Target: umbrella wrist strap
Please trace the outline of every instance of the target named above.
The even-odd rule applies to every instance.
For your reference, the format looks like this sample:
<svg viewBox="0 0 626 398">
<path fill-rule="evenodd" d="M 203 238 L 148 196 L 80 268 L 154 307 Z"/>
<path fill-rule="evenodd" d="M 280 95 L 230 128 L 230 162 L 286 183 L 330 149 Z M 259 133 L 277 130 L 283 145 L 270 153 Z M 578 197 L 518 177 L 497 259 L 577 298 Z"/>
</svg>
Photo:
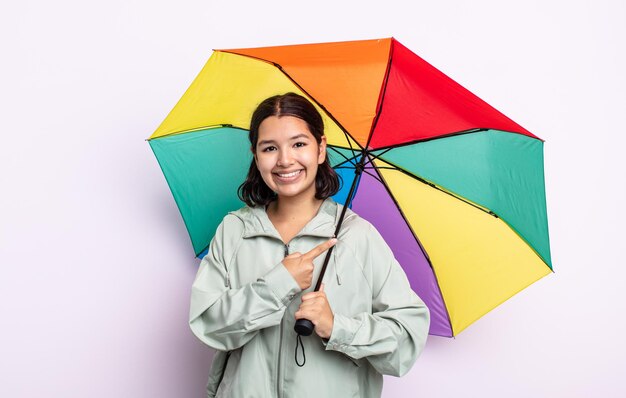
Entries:
<svg viewBox="0 0 626 398">
<path fill-rule="evenodd" d="M 296 364 L 300 367 L 302 367 L 305 365 L 306 359 L 305 351 L 301 336 L 302 335 L 298 334 L 297 339 L 295 351 L 295 360 Z M 303 348 L 302 349 L 302 363 L 299 362 L 298 355 L 299 347 Z"/>
</svg>

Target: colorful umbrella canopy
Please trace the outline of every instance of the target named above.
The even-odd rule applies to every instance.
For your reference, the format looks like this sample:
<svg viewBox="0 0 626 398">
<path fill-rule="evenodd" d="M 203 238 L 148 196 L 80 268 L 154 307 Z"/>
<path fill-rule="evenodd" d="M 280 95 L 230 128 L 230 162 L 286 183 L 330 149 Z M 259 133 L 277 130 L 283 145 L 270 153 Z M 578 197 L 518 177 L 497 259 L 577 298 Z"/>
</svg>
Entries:
<svg viewBox="0 0 626 398">
<path fill-rule="evenodd" d="M 543 141 L 459 85 L 391 37 L 387 39 L 215 51 L 195 80 L 149 141 L 163 171 L 187 227 L 197 256 L 205 252 L 219 222 L 227 212 L 243 206 L 236 194 L 252 158 L 247 135 L 251 114 L 258 104 L 267 97 L 288 92 L 304 95 L 317 105 L 324 118 L 331 162 L 343 179 L 343 187 L 334 199 L 343 204 L 355 177 L 358 185 L 351 206 L 359 214 L 371 222 L 386 240 L 405 271 L 412 286 L 431 310 L 431 334 L 452 337 L 520 290 L 551 272 L 543 170 Z M 363 172 L 355 175 L 354 166 L 361 160 Z"/>
</svg>

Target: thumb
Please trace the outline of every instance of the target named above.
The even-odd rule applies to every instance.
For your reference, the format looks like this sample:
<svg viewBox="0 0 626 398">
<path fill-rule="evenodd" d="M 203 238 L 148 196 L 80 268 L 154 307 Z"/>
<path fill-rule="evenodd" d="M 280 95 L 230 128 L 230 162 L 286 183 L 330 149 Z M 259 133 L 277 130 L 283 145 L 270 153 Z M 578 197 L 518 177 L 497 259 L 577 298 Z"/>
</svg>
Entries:
<svg viewBox="0 0 626 398">
<path fill-rule="evenodd" d="M 323 282 L 320 287 L 319 291 L 322 292 L 324 291 L 324 288 L 325 286 Z"/>
</svg>

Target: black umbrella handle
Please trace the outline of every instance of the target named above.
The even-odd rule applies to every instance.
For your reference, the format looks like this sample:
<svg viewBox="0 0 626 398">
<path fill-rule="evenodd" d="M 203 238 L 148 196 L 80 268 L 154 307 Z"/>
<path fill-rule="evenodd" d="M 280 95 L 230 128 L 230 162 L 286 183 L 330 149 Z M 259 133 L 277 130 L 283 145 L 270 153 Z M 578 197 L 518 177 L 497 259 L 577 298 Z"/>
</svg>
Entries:
<svg viewBox="0 0 626 398">
<path fill-rule="evenodd" d="M 294 329 L 297 334 L 304 336 L 310 336 L 312 333 L 314 329 L 314 325 L 310 320 L 306 319 L 302 318 L 304 319 L 298 319 L 295 324 Z"/>
</svg>

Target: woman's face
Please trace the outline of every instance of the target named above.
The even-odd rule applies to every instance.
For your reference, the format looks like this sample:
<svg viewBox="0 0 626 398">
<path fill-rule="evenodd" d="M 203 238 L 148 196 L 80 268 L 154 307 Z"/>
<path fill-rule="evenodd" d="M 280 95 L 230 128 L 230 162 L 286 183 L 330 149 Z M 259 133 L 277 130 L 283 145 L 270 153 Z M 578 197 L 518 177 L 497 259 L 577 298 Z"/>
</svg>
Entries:
<svg viewBox="0 0 626 398">
<path fill-rule="evenodd" d="M 278 197 L 314 197 L 316 191 L 315 182 L 318 166 L 325 161 L 326 153 L 326 137 L 323 136 L 319 146 L 304 120 L 291 116 L 272 116 L 267 118 L 260 124 L 257 144 L 255 150 L 255 161 L 258 169 L 264 181 L 270 189 L 277 193 Z"/>
</svg>

